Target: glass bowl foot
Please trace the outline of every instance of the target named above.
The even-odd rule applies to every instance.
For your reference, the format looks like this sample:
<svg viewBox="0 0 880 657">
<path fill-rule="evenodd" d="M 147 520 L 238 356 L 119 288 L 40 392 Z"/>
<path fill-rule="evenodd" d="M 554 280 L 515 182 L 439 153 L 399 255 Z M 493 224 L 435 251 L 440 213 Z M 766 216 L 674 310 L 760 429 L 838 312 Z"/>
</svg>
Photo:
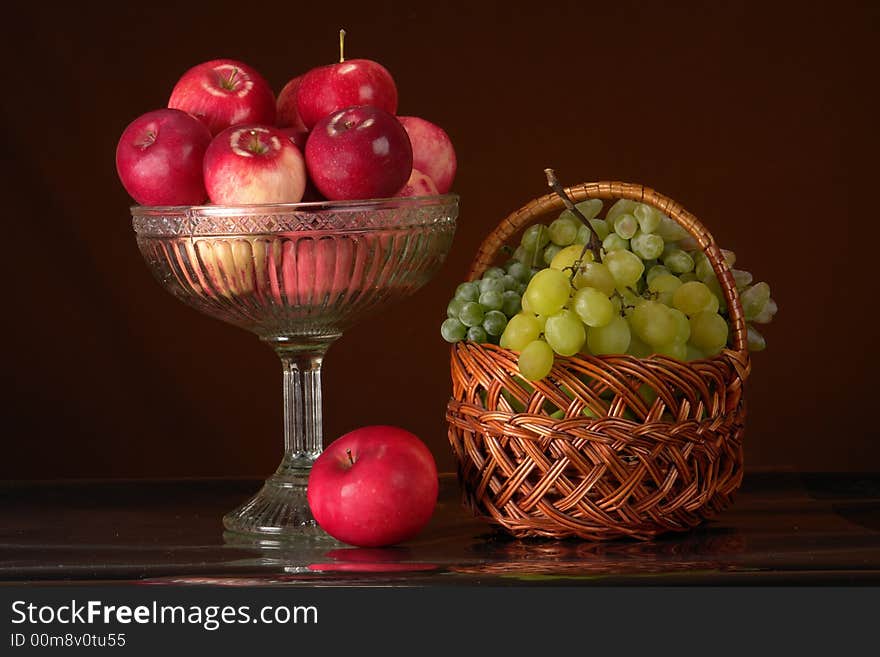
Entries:
<svg viewBox="0 0 880 657">
<path fill-rule="evenodd" d="M 223 525 L 227 531 L 241 536 L 242 540 L 249 542 L 255 541 L 269 545 L 293 541 L 319 541 L 336 542 L 324 530 L 319 527 L 311 513 L 308 503 L 306 486 L 307 478 L 293 477 L 282 477 L 276 475 L 266 481 L 260 491 L 249 500 L 223 517 Z"/>
</svg>

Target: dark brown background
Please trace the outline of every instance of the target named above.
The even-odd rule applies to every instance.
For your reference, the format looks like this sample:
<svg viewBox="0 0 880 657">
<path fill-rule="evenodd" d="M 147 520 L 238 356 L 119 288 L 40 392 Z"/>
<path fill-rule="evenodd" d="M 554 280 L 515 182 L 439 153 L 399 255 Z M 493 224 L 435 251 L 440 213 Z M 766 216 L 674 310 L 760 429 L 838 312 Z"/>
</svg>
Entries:
<svg viewBox="0 0 880 657">
<path fill-rule="evenodd" d="M 115 177 L 114 150 L 120 132 L 136 115 L 163 105 L 176 79 L 191 65 L 217 57 L 239 58 L 261 70 L 278 91 L 290 77 L 334 59 L 338 28 L 348 30 L 347 56 L 376 58 L 393 72 L 400 90 L 400 113 L 421 115 L 447 128 L 461 160 L 455 188 L 462 198 L 459 232 L 446 267 L 420 294 L 359 325 L 332 347 L 325 365 L 326 442 L 355 427 L 373 423 L 399 424 L 423 436 L 444 471 L 453 468 L 442 417 L 449 390 L 447 346 L 437 334 L 446 303 L 480 241 L 499 219 L 545 190 L 542 169 L 553 165 L 566 184 L 609 178 L 645 183 L 679 201 L 703 220 L 723 246 L 737 251 L 740 265 L 770 283 L 781 310 L 766 332 L 770 348 L 754 357 L 746 448 L 748 468 L 790 467 L 805 470 L 880 470 L 880 444 L 876 435 L 878 206 L 876 200 L 878 3 L 528 3 L 331 3 L 218 1 L 209 3 L 26 4 L 7 10 L 2 103 L 5 240 L 3 247 L 5 416 L 0 478 L 267 475 L 280 459 L 281 417 L 280 373 L 274 355 L 252 336 L 190 310 L 165 293 L 151 277 L 136 250 L 128 213 L 129 200 Z"/>
</svg>

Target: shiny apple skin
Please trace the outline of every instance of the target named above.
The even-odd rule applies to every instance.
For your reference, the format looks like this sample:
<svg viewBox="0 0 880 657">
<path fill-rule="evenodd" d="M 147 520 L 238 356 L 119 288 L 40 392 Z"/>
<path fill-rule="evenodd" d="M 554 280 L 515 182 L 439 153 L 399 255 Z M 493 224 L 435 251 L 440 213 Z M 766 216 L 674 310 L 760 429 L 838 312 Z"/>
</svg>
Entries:
<svg viewBox="0 0 880 657">
<path fill-rule="evenodd" d="M 313 465 L 308 484 L 308 501 L 313 514 L 319 525 L 337 540 L 359 547 L 379 547 L 399 544 L 416 536 L 428 524 L 436 506 L 439 485 L 436 464 L 430 450 L 417 436 L 399 427 L 379 425 L 357 429 L 338 438 L 325 449 Z"/>
<path fill-rule="evenodd" d="M 306 144 L 305 155 L 309 176 L 320 193 L 329 200 L 354 200 L 392 197 L 404 187 L 412 171 L 412 146 L 405 129 L 393 115 L 379 108 L 368 106 L 360 106 L 341 110 L 322 119 L 310 133 Z"/>
<path fill-rule="evenodd" d="M 450 137 L 440 126 L 420 117 L 406 116 L 398 116 L 399 120 L 406 130 L 410 137 L 413 150 L 413 167 L 426 174 L 433 180 L 440 194 L 445 194 L 451 190 L 457 170 L 457 157 Z"/>
<path fill-rule="evenodd" d="M 138 204 L 154 206 L 200 204 L 206 200 L 207 194 L 202 173 L 204 155 L 211 141 L 210 131 L 200 120 L 185 112 L 174 109 L 158 109 L 141 115 L 129 124 L 123 132 L 117 144 L 116 157 L 117 173 L 126 191 Z"/>
</svg>

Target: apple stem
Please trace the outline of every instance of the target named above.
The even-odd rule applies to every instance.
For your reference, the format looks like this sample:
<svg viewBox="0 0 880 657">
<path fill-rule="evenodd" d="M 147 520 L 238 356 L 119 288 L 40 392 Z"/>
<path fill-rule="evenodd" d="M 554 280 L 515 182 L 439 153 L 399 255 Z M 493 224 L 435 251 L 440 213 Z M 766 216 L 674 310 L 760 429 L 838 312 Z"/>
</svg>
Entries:
<svg viewBox="0 0 880 657">
<path fill-rule="evenodd" d="M 565 190 L 556 177 L 554 170 L 550 168 L 544 169 L 548 184 L 562 200 L 566 208 L 570 211 L 588 228 L 590 235 L 588 242 L 584 247 L 580 255 L 572 267 L 572 272 L 570 280 L 572 284 L 582 264 L 583 258 L 586 254 L 588 250 L 592 252 L 594 257 L 594 262 L 601 262 L 600 252 L 601 242 L 597 233 L 591 224 L 570 199 Z"/>
<path fill-rule="evenodd" d="M 339 34 L 340 59 L 340 63 L 345 62 L 344 55 L 344 39 L 346 33 L 344 29 L 340 29 Z"/>
<path fill-rule="evenodd" d="M 352 466 L 355 462 L 350 448 L 345 450 L 348 457 L 349 461 Z"/>
</svg>

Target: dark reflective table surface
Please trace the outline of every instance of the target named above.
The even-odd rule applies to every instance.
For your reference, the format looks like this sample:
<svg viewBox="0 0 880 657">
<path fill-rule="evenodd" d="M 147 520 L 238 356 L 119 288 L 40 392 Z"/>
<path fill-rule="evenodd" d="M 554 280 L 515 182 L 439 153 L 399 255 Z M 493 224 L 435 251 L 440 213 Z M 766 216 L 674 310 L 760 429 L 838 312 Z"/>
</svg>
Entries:
<svg viewBox="0 0 880 657">
<path fill-rule="evenodd" d="M 513 585 L 629 584 L 644 585 L 793 584 L 877 585 L 880 581 L 880 474 L 804 474 L 785 472 L 748 474 L 733 506 L 714 520 L 687 533 L 671 535 L 643 543 L 630 540 L 596 543 L 573 540 L 514 539 L 471 516 L 461 504 L 455 475 L 442 474 L 440 499 L 430 525 L 414 540 L 393 548 L 361 549 L 335 543 L 261 547 L 224 534 L 220 517 L 259 488 L 261 482 L 248 480 L 16 482 L 0 482 L 0 583 L 122 583 L 328 586 L 386 585 L 409 586 L 472 584 Z"/>
</svg>

